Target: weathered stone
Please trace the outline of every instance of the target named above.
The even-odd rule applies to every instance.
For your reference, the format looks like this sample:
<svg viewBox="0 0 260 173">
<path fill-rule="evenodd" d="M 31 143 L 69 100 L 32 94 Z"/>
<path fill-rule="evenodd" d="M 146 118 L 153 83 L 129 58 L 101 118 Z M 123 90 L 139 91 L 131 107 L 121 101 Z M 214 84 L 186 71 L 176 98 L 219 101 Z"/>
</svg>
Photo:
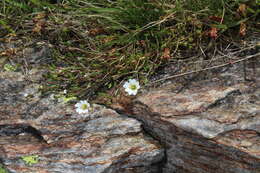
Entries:
<svg viewBox="0 0 260 173">
<path fill-rule="evenodd" d="M 225 73 L 215 74 L 213 79 L 191 82 L 189 87 L 179 93 L 175 93 L 174 89 L 174 83 L 162 88 L 157 88 L 143 94 L 133 101 L 131 106 L 132 110 L 127 112 L 132 112 L 133 116 L 142 121 L 145 128 L 165 145 L 167 157 L 167 162 L 164 169 L 164 173 L 242 173 L 256 173 L 260 172 L 260 84 L 260 68 L 256 69 L 257 73 L 257 77 L 254 82 L 243 82 L 243 73 L 238 65 L 237 70 L 231 69 Z M 232 78 L 226 78 L 226 75 L 232 76 Z"/>
<path fill-rule="evenodd" d="M 40 87 L 38 83 L 41 75 L 45 71 L 37 70 L 29 72 L 27 77 L 19 72 L 0 72 L 0 161 L 9 172 L 16 173 L 26 173 L 30 172 L 39 173 L 51 173 L 56 172 L 65 173 L 113 173 L 124 172 L 139 173 L 143 172 L 148 173 L 155 173 L 161 170 L 160 163 L 164 156 L 164 153 L 159 144 L 151 138 L 143 134 L 140 122 L 134 119 L 121 115 L 114 111 L 99 105 L 93 105 L 90 117 L 82 116 L 76 112 L 74 106 L 66 104 L 60 103 L 50 97 L 42 97 L 39 91 Z M 37 163 L 31 164 L 26 163 L 22 158 L 24 156 L 35 156 L 39 157 Z"/>
<path fill-rule="evenodd" d="M 255 74 L 248 78 L 255 82 L 244 82 L 241 64 L 206 72 L 204 77 L 210 80 L 199 80 L 186 82 L 184 78 L 176 82 L 168 82 L 171 84 L 145 93 L 132 102 L 130 97 L 122 99 L 122 103 L 117 104 L 116 108 L 126 112 L 143 122 L 146 129 L 164 145 L 166 152 L 165 165 L 162 161 L 164 154 L 158 143 L 143 133 L 140 122 L 134 119 L 121 115 L 114 111 L 99 105 L 93 105 L 93 110 L 90 117 L 83 117 L 76 113 L 73 107 L 59 102 L 51 97 L 43 97 L 39 91 L 41 76 L 47 71 L 35 69 L 37 65 L 50 63 L 50 51 L 48 43 L 39 43 L 35 47 L 16 52 L 16 56 L 23 56 L 14 62 L 33 65 L 34 69 L 26 71 L 30 68 L 23 69 L 26 75 L 16 72 L 0 72 L 0 172 L 2 165 L 13 173 L 27 173 L 31 172 L 40 173 L 64 172 L 69 173 L 93 173 L 97 172 L 108 173 L 157 173 L 161 172 L 168 173 L 256 173 L 260 172 L 260 81 L 259 61 L 253 65 L 259 69 L 250 68 L 245 71 Z M 37 156 L 38 160 L 30 164 L 23 160 L 23 156 Z M 172 66 L 173 75 L 179 67 Z M 7 48 L 16 48 L 11 43 Z M 193 79 L 192 74 L 186 79 Z M 6 61 L 0 61 L 0 66 Z"/>
</svg>

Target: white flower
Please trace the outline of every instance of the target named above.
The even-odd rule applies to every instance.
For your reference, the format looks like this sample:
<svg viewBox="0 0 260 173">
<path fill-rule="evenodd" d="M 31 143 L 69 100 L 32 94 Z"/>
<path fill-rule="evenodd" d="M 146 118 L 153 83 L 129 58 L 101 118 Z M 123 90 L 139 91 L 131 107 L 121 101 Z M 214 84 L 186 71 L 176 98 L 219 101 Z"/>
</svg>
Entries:
<svg viewBox="0 0 260 173">
<path fill-rule="evenodd" d="M 136 95 L 138 91 L 138 90 L 140 87 L 139 82 L 135 79 L 129 79 L 128 81 L 124 83 L 123 87 L 124 87 L 126 92 L 130 95 Z"/>
<path fill-rule="evenodd" d="M 49 96 L 51 100 L 55 100 L 55 96 L 56 95 L 52 94 Z"/>
<path fill-rule="evenodd" d="M 76 111 L 77 112 L 80 114 L 88 114 L 90 109 L 90 104 L 87 102 L 89 101 L 83 100 L 81 101 L 79 101 L 76 105 L 75 103 Z"/>
<path fill-rule="evenodd" d="M 66 89 L 62 91 L 64 92 L 62 93 L 67 94 L 67 90 Z"/>
<path fill-rule="evenodd" d="M 23 95 L 24 97 L 28 97 L 30 95 L 28 93 L 24 93 Z"/>
</svg>

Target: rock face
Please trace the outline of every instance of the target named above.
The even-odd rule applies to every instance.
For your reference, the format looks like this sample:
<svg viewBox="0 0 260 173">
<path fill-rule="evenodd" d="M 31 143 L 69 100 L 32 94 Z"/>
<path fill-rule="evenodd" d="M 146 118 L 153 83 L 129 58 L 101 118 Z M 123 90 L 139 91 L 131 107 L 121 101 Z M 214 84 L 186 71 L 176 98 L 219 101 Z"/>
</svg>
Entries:
<svg viewBox="0 0 260 173">
<path fill-rule="evenodd" d="M 246 82 L 243 78 L 243 67 L 239 65 L 213 72 L 208 71 L 205 76 L 201 75 L 201 80 L 191 81 L 179 91 L 180 82 L 174 82 L 161 88 L 152 89 L 133 100 L 126 98 L 123 105 L 117 104 L 115 108 L 130 115 L 128 116 L 120 115 L 115 111 L 100 105 L 93 105 L 90 115 L 86 117 L 76 113 L 73 105 L 63 103 L 50 96 L 42 96 L 40 83 L 42 76 L 46 71 L 35 68 L 29 71 L 25 69 L 21 72 L 0 72 L 0 172 L 3 172 L 2 166 L 11 173 L 260 173 L 260 65 L 258 59 L 254 65 L 257 69 L 247 69 L 253 73 L 252 82 Z M 19 59 L 35 66 L 50 62 L 50 53 L 47 47 L 36 49 L 28 49 L 22 52 L 29 55 Z M 144 127 L 157 141 L 146 135 L 142 130 L 140 121 Z"/>
<path fill-rule="evenodd" d="M 143 133 L 140 122 L 134 119 L 119 114 L 112 110 L 99 105 L 93 105 L 91 113 L 89 117 L 82 116 L 76 112 L 73 105 L 61 103 L 49 96 L 43 97 L 39 91 L 39 81 L 42 75 L 45 71 L 35 69 L 30 71 L 25 75 L 19 72 L 0 72 L 0 164 L 11 173 L 82 173 L 117 173 L 121 172 L 128 173 L 156 173 L 161 171 L 161 162 L 164 156 L 164 151 L 157 142 Z M 36 161 L 32 160 L 25 158 L 35 157 Z"/>
<path fill-rule="evenodd" d="M 167 157 L 167 162 L 164 169 L 164 173 L 259 173 L 260 171 L 260 72 L 260 66 L 258 66 L 255 82 L 243 82 L 241 68 L 239 65 L 224 73 L 215 74 L 207 80 L 192 82 L 186 89 L 179 93 L 175 93 L 175 85 L 174 83 L 159 89 L 154 89 L 138 97 L 134 102 L 131 109 L 133 115 L 144 123 L 144 127 L 165 145 Z"/>
</svg>

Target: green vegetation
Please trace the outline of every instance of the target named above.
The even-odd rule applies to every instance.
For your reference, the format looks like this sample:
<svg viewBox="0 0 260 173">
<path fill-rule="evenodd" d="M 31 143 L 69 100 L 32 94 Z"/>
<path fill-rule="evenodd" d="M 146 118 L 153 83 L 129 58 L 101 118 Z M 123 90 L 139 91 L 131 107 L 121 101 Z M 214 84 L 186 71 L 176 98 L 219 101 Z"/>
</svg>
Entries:
<svg viewBox="0 0 260 173">
<path fill-rule="evenodd" d="M 21 158 L 26 164 L 30 166 L 34 164 L 37 164 L 39 161 L 39 156 L 37 155 L 32 155 L 28 156 L 22 156 Z"/>
<path fill-rule="evenodd" d="M 8 173 L 7 170 L 2 167 L 0 163 L 0 173 Z"/>
<path fill-rule="evenodd" d="M 54 63 L 48 66 L 51 71 L 47 76 L 47 83 L 44 91 L 62 91 L 66 88 L 70 96 L 83 97 L 92 97 L 98 94 L 103 96 L 107 94 L 97 92 L 108 90 L 117 86 L 123 80 L 130 78 L 138 78 L 142 84 L 147 83 L 147 79 L 161 66 L 174 59 L 186 58 L 201 53 L 201 49 L 208 50 L 215 46 L 232 42 L 236 42 L 251 32 L 260 32 L 257 28 L 259 15 L 259 1 L 253 0 L 221 0 L 217 1 L 207 0 L 116 0 L 112 1 L 102 0 L 60 0 L 60 3 L 52 4 L 48 1 L 32 0 L 1 0 L 0 5 L 0 36 L 10 37 L 17 36 L 49 41 L 53 45 Z"/>
<path fill-rule="evenodd" d="M 5 64 L 4 66 L 4 70 L 9 71 L 13 71 L 17 70 L 17 67 L 10 64 Z"/>
</svg>

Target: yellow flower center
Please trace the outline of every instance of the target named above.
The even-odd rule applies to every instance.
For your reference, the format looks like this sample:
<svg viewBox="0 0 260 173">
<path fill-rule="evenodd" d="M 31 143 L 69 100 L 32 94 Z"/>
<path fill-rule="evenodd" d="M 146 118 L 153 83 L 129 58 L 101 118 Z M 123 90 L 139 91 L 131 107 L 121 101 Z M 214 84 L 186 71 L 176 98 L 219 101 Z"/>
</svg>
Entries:
<svg viewBox="0 0 260 173">
<path fill-rule="evenodd" d="M 136 90 L 137 88 L 137 86 L 135 85 L 131 85 L 130 88 L 132 90 Z"/>
<path fill-rule="evenodd" d="M 88 109 L 88 105 L 86 104 L 82 104 L 81 109 L 84 110 Z"/>
</svg>

